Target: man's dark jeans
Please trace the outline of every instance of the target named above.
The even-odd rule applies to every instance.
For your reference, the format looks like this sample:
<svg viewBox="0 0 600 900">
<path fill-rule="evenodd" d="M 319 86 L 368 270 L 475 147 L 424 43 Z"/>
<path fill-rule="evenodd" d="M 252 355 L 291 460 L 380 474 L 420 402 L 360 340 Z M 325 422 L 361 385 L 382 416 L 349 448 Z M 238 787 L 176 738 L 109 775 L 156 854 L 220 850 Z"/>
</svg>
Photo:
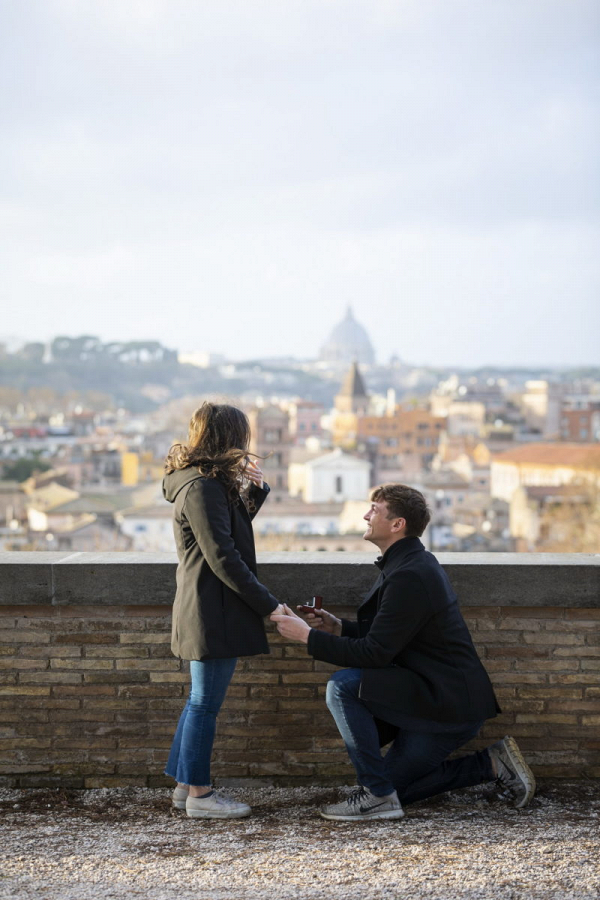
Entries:
<svg viewBox="0 0 600 900">
<path fill-rule="evenodd" d="M 359 698 L 361 670 L 356 668 L 335 671 L 327 686 L 327 704 L 335 720 L 357 774 L 358 782 L 377 796 L 384 796 L 396 790 L 402 804 L 408 804 L 444 792 L 493 780 L 494 775 L 487 750 L 449 761 L 446 757 L 476 735 L 483 723 L 471 723 L 458 733 L 419 733 L 396 728 L 375 718 Z M 388 752 L 383 757 L 380 748 L 396 734 Z"/>
</svg>

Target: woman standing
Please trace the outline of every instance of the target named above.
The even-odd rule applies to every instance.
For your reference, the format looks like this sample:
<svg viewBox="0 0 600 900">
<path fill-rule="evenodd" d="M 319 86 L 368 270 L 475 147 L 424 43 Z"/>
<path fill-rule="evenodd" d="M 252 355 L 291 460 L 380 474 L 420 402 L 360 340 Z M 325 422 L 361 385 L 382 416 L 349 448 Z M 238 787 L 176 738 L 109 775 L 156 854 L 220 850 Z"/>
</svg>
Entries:
<svg viewBox="0 0 600 900">
<path fill-rule="evenodd" d="M 178 723 L 165 772 L 178 781 L 172 803 L 193 818 L 233 818 L 249 815 L 252 809 L 210 789 L 210 764 L 217 717 L 239 657 L 269 652 L 262 618 L 280 607 L 276 599 L 256 578 L 256 560 L 251 520 L 270 492 L 259 467 L 247 457 L 251 430 L 246 415 L 236 407 L 205 402 L 194 414 L 190 423 L 188 444 L 174 444 L 166 458 L 163 494 L 174 506 L 174 530 L 179 562 L 176 578 L 177 587 L 173 610 L 172 650 L 175 655 L 190 661 L 191 687 L 189 698 Z"/>
</svg>

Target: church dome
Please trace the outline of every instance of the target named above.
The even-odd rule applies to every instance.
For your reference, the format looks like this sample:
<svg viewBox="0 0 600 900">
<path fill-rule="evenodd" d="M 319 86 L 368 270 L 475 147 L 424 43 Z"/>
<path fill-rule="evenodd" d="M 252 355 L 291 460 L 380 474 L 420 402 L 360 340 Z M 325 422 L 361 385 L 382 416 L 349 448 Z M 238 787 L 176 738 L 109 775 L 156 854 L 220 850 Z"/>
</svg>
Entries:
<svg viewBox="0 0 600 900">
<path fill-rule="evenodd" d="M 320 351 L 319 359 L 328 362 L 337 362 L 350 364 L 355 361 L 369 365 L 375 364 L 375 356 L 371 342 L 365 328 L 354 318 L 351 307 L 348 308 L 345 318 L 333 328 L 328 339 L 323 345 Z"/>
</svg>

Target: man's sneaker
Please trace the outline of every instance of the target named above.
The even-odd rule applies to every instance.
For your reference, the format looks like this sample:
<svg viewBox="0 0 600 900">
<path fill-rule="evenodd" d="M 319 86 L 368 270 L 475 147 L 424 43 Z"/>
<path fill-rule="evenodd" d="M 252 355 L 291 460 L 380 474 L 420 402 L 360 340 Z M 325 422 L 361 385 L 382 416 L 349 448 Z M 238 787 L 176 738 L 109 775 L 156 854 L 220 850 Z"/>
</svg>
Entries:
<svg viewBox="0 0 600 900">
<path fill-rule="evenodd" d="M 186 801 L 188 796 L 189 790 L 187 787 L 181 787 L 177 786 L 174 790 L 172 794 L 172 806 L 178 809 L 186 810 Z"/>
<path fill-rule="evenodd" d="M 374 795 L 366 787 L 360 787 L 355 790 L 342 802 L 325 806 L 320 811 L 320 815 L 326 819 L 344 821 L 372 820 L 377 819 L 398 819 L 403 817 L 404 813 L 396 792 L 380 797 Z"/>
<path fill-rule="evenodd" d="M 489 755 L 496 767 L 496 778 L 509 792 L 513 799 L 515 808 L 522 808 L 528 805 L 534 795 L 536 787 L 535 777 L 526 762 L 514 738 L 506 736 L 501 740 L 488 748 Z"/>
<path fill-rule="evenodd" d="M 245 817 L 251 815 L 251 807 L 244 803 L 238 802 L 219 793 L 213 792 L 211 794 L 201 797 L 196 798 L 188 796 L 185 807 L 188 817 L 195 818 L 204 818 L 227 819 Z"/>
</svg>

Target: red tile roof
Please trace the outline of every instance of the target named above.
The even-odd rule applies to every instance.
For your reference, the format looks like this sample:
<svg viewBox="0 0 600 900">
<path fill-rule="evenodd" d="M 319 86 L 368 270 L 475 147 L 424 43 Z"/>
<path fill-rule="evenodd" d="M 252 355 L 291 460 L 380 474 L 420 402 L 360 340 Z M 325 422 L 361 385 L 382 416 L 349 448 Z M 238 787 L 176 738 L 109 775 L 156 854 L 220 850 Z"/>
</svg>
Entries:
<svg viewBox="0 0 600 900">
<path fill-rule="evenodd" d="M 546 442 L 525 444 L 493 456 L 492 461 L 494 462 L 551 466 L 565 466 L 586 469 L 600 468 L 600 443 L 588 443 Z"/>
</svg>

